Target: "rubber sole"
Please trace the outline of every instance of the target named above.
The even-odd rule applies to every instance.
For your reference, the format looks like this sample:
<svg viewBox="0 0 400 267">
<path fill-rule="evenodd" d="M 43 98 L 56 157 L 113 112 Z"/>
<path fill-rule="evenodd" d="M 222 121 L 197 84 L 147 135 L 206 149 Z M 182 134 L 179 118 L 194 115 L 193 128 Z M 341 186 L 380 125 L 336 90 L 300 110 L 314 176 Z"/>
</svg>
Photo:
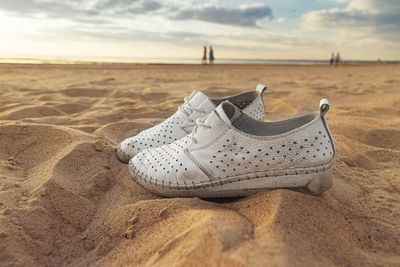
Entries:
<svg viewBox="0 0 400 267">
<path fill-rule="evenodd" d="M 237 197 L 248 196 L 263 191 L 274 189 L 282 188 L 305 192 L 314 195 L 318 195 L 328 190 L 332 185 L 332 171 L 330 165 L 318 167 L 277 171 L 271 172 L 260 177 L 258 174 L 250 174 L 243 178 L 243 176 L 214 181 L 208 184 L 190 185 L 174 185 L 161 183 L 145 176 L 130 166 L 129 167 L 133 180 L 152 193 L 165 197 L 189 197 L 210 198 Z"/>
</svg>

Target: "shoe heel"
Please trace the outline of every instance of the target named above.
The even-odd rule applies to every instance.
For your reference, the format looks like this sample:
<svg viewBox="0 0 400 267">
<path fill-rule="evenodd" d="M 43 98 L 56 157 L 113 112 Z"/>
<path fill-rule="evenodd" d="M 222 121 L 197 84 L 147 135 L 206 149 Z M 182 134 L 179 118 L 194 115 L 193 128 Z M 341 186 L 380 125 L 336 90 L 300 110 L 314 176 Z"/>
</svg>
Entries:
<svg viewBox="0 0 400 267">
<path fill-rule="evenodd" d="M 323 172 L 315 173 L 313 178 L 310 180 L 306 186 L 307 192 L 308 190 L 310 194 L 314 195 L 318 195 L 328 190 L 332 185 L 332 171 L 333 170 L 329 169 Z"/>
</svg>

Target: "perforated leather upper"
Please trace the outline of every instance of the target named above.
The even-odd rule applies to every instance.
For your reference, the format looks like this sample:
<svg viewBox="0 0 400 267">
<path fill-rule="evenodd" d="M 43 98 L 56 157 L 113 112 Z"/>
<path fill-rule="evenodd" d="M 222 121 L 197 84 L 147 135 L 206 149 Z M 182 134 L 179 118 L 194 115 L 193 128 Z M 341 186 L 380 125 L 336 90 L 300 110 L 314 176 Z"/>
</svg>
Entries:
<svg viewBox="0 0 400 267">
<path fill-rule="evenodd" d="M 309 122 L 292 130 L 278 135 L 264 136 L 251 135 L 239 130 L 222 119 L 223 115 L 219 106 L 216 111 L 211 113 L 205 120 L 203 124 L 210 125 L 210 129 L 206 127 L 198 127 L 193 134 L 197 142 L 189 135 L 168 145 L 163 146 L 145 151 L 132 158 L 129 164 L 133 172 L 141 174 L 137 177 L 144 177 L 151 180 L 152 184 L 177 188 L 191 184 L 196 185 L 233 178 L 238 176 L 251 175 L 279 170 L 285 170 L 323 166 L 330 163 L 333 159 L 334 149 L 328 130 L 324 125 L 323 117 L 318 115 Z"/>
<path fill-rule="evenodd" d="M 148 149 L 171 143 L 184 137 L 193 129 L 195 123 L 190 124 L 190 120 L 194 121 L 199 118 L 202 118 L 215 109 L 215 105 L 212 98 L 211 99 L 204 94 L 198 91 L 194 91 L 189 97 L 188 104 L 197 110 L 178 109 L 176 113 L 161 123 L 141 132 L 137 135 L 126 139 L 119 145 L 117 153 L 120 160 L 127 163 L 133 156 L 142 151 Z M 248 92 L 227 98 L 228 102 L 231 99 L 240 99 L 241 101 L 232 102 L 250 116 L 258 120 L 264 120 L 264 106 L 262 98 L 262 94 L 265 89 L 259 90 L 259 86 L 257 89 L 257 96 L 254 98 L 250 98 L 251 94 Z M 186 125 L 192 125 L 183 129 L 182 126 L 188 126 Z M 248 94 L 250 97 L 246 98 Z"/>
</svg>

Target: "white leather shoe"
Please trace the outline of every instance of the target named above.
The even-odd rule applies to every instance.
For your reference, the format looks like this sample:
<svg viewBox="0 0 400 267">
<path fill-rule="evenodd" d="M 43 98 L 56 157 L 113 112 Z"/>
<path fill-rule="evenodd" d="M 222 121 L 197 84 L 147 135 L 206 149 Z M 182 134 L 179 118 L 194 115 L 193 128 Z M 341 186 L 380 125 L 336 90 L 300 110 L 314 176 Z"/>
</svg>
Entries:
<svg viewBox="0 0 400 267">
<path fill-rule="evenodd" d="M 215 111 L 202 119 L 198 119 L 196 125 L 191 134 L 171 144 L 143 151 L 130 160 L 129 167 L 133 179 L 149 191 L 162 196 L 171 197 L 198 197 L 205 198 L 246 196 L 262 190 L 274 188 L 289 188 L 308 191 L 313 194 L 319 194 L 329 189 L 332 185 L 331 166 L 335 151 L 333 141 L 325 119 L 325 114 L 329 108 L 329 102 L 324 98 L 320 103 L 320 111 L 302 115 L 287 120 L 276 122 L 260 122 L 250 117 L 228 102 L 221 103 Z"/>
<path fill-rule="evenodd" d="M 267 87 L 261 84 L 258 84 L 255 91 L 250 91 L 225 98 L 215 99 L 211 98 L 199 91 L 194 90 L 190 96 L 185 98 L 184 104 L 180 106 L 177 112 L 163 122 L 153 127 L 141 132 L 136 136 L 125 139 L 119 146 L 117 152 L 118 157 L 121 161 L 126 163 L 136 154 L 146 149 L 152 148 L 171 143 L 185 136 L 190 133 L 196 124 L 195 120 L 204 117 L 212 111 L 221 103 L 225 101 L 229 101 L 245 112 L 245 113 L 258 120 L 264 120 L 264 105 L 262 96 Z"/>
</svg>

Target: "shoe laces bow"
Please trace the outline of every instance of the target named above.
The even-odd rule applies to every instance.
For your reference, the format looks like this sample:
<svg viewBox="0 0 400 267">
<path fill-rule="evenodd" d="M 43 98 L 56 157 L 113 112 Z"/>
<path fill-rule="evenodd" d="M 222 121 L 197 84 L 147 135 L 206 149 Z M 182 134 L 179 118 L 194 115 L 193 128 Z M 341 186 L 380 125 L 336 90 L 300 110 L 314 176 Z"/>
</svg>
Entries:
<svg viewBox="0 0 400 267">
<path fill-rule="evenodd" d="M 193 113 L 193 112 L 197 112 L 201 113 L 206 114 L 206 111 L 190 106 L 188 102 L 190 102 L 189 101 L 188 97 L 185 97 L 184 100 L 184 104 L 182 104 L 179 108 L 186 117 L 186 121 L 180 127 L 188 133 L 190 133 L 187 128 L 191 127 L 196 125 L 197 122 L 192 118 L 190 117 Z M 189 114 L 188 110 L 191 111 Z"/>
<path fill-rule="evenodd" d="M 202 118 L 199 118 L 195 121 L 196 125 L 193 129 L 191 133 L 190 134 L 191 140 L 196 144 L 198 143 L 197 138 L 196 140 L 195 136 L 199 128 L 202 127 L 206 128 L 211 129 L 211 126 L 206 124 L 205 123 L 206 120 L 208 116 L 206 116 Z"/>
</svg>

